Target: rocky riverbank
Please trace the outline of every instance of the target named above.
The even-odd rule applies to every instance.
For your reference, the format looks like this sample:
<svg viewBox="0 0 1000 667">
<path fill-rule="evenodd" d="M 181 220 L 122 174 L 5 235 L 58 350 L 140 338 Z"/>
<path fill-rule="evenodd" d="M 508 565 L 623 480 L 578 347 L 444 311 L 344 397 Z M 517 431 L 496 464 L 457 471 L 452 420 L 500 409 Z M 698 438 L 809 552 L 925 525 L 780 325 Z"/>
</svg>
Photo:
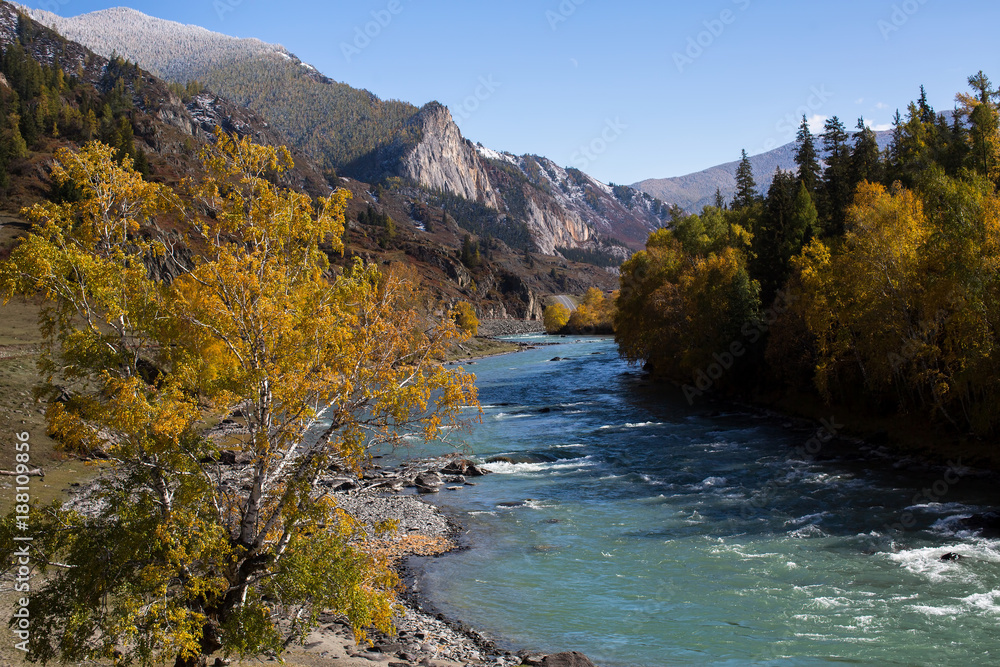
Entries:
<svg viewBox="0 0 1000 667">
<path fill-rule="evenodd" d="M 360 477 L 346 469 L 333 466 L 318 479 L 317 494 L 331 494 L 339 507 L 366 526 L 392 521 L 396 527 L 390 534 L 369 534 L 370 547 L 392 559 L 405 587 L 401 595 L 395 635 L 369 634 L 370 644 L 357 646 L 352 632 L 342 618 L 333 614 L 321 614 L 319 626 L 308 636 L 303 646 L 294 646 L 283 658 L 289 667 L 316 667 L 333 664 L 342 667 L 370 667 L 381 664 L 390 667 L 449 667 L 472 666 L 511 667 L 524 664 L 545 667 L 593 667 L 590 662 L 578 654 L 539 655 L 523 653 L 519 655 L 501 649 L 492 640 L 463 623 L 449 619 L 431 609 L 418 593 L 419 566 L 413 564 L 412 558 L 440 556 L 459 548 L 460 528 L 435 506 L 421 500 L 422 495 L 460 492 L 490 472 L 461 456 L 407 462 L 391 468 L 375 467 Z M 227 484 L 240 485 L 250 473 L 247 460 L 232 452 L 224 452 L 217 463 Z M 95 514 L 101 501 L 94 496 L 94 484 L 70 487 L 66 506 L 84 514 Z M 257 661 L 234 662 L 233 666 L 248 667 Z M 220 659 L 215 665 L 231 664 Z"/>
<path fill-rule="evenodd" d="M 481 319 L 479 322 L 478 335 L 485 337 L 493 337 L 538 334 L 545 333 L 544 322 L 533 320 L 493 319 Z"/>
<path fill-rule="evenodd" d="M 372 524 L 389 519 L 397 522 L 396 534 L 386 540 L 397 559 L 397 569 L 406 586 L 396 636 L 374 635 L 371 649 L 351 652 L 349 657 L 360 658 L 370 663 L 387 662 L 390 667 L 412 665 L 493 665 L 500 667 L 523 665 L 542 667 L 594 667 L 588 658 L 578 653 L 541 654 L 524 652 L 517 654 L 501 650 L 492 640 L 462 622 L 450 620 L 428 608 L 415 585 L 419 578 L 419 567 L 413 567 L 412 556 L 440 556 L 460 547 L 457 538 L 461 528 L 443 515 L 437 507 L 423 501 L 419 496 L 443 492 L 458 492 L 477 484 L 475 480 L 488 474 L 488 470 L 467 459 L 448 457 L 408 462 L 393 468 L 380 468 L 367 472 L 361 481 L 335 477 L 323 481 L 337 489 L 337 504 L 362 522 Z M 346 628 L 334 628 L 335 636 L 351 638 Z"/>
</svg>

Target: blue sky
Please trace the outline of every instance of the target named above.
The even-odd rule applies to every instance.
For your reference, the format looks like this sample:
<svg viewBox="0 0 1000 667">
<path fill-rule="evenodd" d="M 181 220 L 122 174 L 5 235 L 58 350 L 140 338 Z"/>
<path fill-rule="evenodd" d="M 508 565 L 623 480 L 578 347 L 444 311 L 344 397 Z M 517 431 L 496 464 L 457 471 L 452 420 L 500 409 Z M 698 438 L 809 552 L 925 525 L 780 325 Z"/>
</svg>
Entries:
<svg viewBox="0 0 1000 667">
<path fill-rule="evenodd" d="M 755 154 L 793 139 L 795 119 L 805 112 L 817 121 L 836 114 L 851 128 L 861 114 L 875 126 L 888 125 L 894 112 L 916 98 L 923 83 L 936 110 L 950 109 L 970 74 L 982 69 L 1000 83 L 1000 50 L 994 34 L 1000 20 L 1000 4 L 992 1 L 896 0 L 735 0 L 639 2 L 632 0 L 507 0 L 503 2 L 400 0 L 319 1 L 315 0 L 174 0 L 170 3 L 134 0 L 128 5 L 145 13 L 230 34 L 280 43 L 328 76 L 387 98 L 402 99 L 418 105 L 436 99 L 451 108 L 465 136 L 497 150 L 545 155 L 563 165 L 580 167 L 602 180 L 620 183 L 685 174 L 738 158 L 741 148 Z M 69 16 L 123 4 L 122 0 L 32 0 L 24 3 Z"/>
</svg>

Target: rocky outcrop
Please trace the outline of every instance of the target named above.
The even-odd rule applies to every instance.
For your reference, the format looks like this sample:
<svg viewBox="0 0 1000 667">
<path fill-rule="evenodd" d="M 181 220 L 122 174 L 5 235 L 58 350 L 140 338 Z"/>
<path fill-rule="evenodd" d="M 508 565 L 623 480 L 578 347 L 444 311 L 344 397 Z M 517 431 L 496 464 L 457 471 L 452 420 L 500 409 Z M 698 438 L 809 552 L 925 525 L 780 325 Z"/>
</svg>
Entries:
<svg viewBox="0 0 1000 667">
<path fill-rule="evenodd" d="M 565 169 L 543 157 L 528 155 L 518 157 L 473 144 L 463 137 L 447 108 L 437 103 L 430 103 L 415 115 L 388 148 L 381 150 L 374 161 L 376 173 L 368 174 L 373 180 L 393 175 L 432 191 L 446 193 L 477 202 L 500 213 L 500 224 L 507 222 L 526 224 L 536 246 L 543 253 L 553 255 L 561 248 L 608 250 L 608 240 L 614 241 L 610 247 L 624 259 L 644 244 L 650 232 L 661 227 L 670 209 L 648 195 L 622 186 L 614 187 L 604 184 L 576 169 Z"/>
<path fill-rule="evenodd" d="M 419 137 L 419 141 L 403 153 L 396 168 L 397 175 L 420 184 L 427 188 L 451 193 L 496 209 L 502 208 L 480 158 L 461 135 L 460 131 L 447 108 L 437 103 L 430 103 L 410 120 L 403 132 L 404 137 Z M 397 149 L 407 139 L 399 139 L 396 144 Z"/>
</svg>

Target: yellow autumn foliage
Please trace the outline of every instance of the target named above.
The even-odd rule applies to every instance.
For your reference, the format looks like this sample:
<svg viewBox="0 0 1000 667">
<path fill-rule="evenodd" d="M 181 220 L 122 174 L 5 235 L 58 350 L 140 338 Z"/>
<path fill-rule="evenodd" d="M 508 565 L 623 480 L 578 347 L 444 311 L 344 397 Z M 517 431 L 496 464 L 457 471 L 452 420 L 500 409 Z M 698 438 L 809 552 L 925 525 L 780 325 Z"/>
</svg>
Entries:
<svg viewBox="0 0 1000 667">
<path fill-rule="evenodd" d="M 80 188 L 79 202 L 41 204 L 28 211 L 34 230 L 0 267 L 0 294 L 42 294 L 49 302 L 41 324 L 50 344 L 41 362 L 47 395 L 70 394 L 50 410 L 50 427 L 68 450 L 107 455 L 112 468 L 96 493 L 100 510 L 90 516 L 59 508 L 32 518 L 37 563 L 64 562 L 33 595 L 31 655 L 37 660 L 92 660 L 123 650 L 125 661 L 193 664 L 218 650 L 246 657 L 283 650 L 289 640 L 306 636 L 323 610 L 344 614 L 362 637 L 365 628 L 391 629 L 397 580 L 385 561 L 362 547 L 367 535 L 318 490 L 318 477 L 333 464 L 364 467 L 373 447 L 397 445 L 407 435 L 438 438 L 444 426 L 461 426 L 477 402 L 472 376 L 439 364 L 454 341 L 466 337 L 451 318 L 430 322 L 416 308 L 415 288 L 402 274 L 355 262 L 334 275 L 326 253 L 342 251 L 347 191 L 317 200 L 274 185 L 274 178 L 293 165 L 288 152 L 220 134 L 203 155 L 204 177 L 182 184 L 183 199 L 166 187 L 147 183 L 109 148 L 94 142 L 79 152 L 61 149 L 52 175 L 56 182 Z M 201 433 L 205 420 L 237 415 L 246 429 L 226 444 L 249 457 L 245 480 L 235 484 L 219 467 L 219 445 Z M 192 263 L 185 261 L 178 238 L 159 233 L 154 223 L 166 215 L 185 219 L 192 231 L 186 245 L 201 249 Z M 152 279 L 149 265 L 166 263 L 180 275 L 169 284 Z M 0 543 L 8 546 L 12 522 L 0 523 Z"/>
</svg>

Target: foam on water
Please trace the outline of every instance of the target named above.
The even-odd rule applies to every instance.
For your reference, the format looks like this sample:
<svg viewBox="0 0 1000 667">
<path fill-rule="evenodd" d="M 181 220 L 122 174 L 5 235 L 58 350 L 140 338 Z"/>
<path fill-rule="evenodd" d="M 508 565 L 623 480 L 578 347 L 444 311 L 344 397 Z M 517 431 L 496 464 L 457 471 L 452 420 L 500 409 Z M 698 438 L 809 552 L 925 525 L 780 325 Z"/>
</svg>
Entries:
<svg viewBox="0 0 1000 667">
<path fill-rule="evenodd" d="M 625 423 L 620 425 L 603 425 L 597 430 L 622 429 L 636 429 L 657 426 L 663 426 L 665 423 L 648 421 L 648 422 Z"/>
<path fill-rule="evenodd" d="M 564 459 L 554 462 L 541 462 L 525 463 L 495 462 L 483 464 L 483 467 L 493 473 L 504 475 L 521 475 L 537 473 L 576 471 L 594 467 L 596 463 L 591 455 L 582 458 Z"/>
<path fill-rule="evenodd" d="M 934 583 L 949 582 L 977 582 L 985 564 L 1000 564 L 1000 542 L 993 540 L 975 539 L 938 546 L 909 549 L 886 555 L 890 561 L 897 564 L 907 571 Z M 955 554 L 960 556 L 960 560 L 941 560 L 947 554 Z"/>
<path fill-rule="evenodd" d="M 504 420 L 517 419 L 528 418 L 534 415 L 523 413 L 512 413 L 500 412 L 493 415 L 493 418 L 497 420 Z"/>
</svg>

